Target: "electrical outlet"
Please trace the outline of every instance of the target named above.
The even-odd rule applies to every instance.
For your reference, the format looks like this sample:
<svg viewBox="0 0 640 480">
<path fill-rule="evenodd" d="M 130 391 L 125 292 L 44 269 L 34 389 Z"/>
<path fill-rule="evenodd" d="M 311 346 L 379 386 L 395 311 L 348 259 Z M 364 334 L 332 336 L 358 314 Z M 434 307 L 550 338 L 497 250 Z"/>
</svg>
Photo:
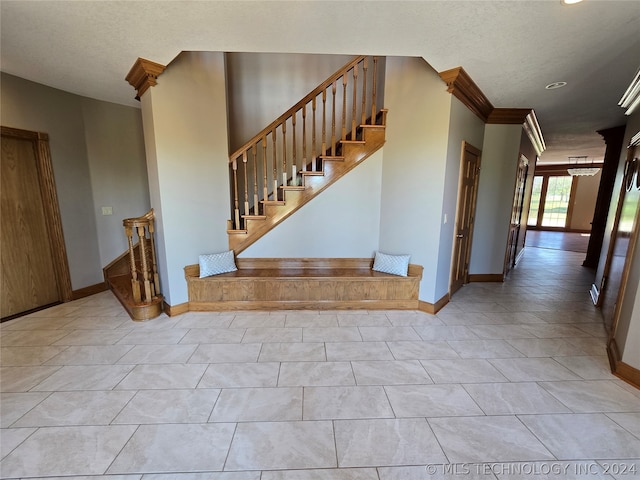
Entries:
<svg viewBox="0 0 640 480">
<path fill-rule="evenodd" d="M 102 209 L 102 215 L 104 216 L 113 214 L 113 208 L 109 206 L 103 206 Z"/>
</svg>

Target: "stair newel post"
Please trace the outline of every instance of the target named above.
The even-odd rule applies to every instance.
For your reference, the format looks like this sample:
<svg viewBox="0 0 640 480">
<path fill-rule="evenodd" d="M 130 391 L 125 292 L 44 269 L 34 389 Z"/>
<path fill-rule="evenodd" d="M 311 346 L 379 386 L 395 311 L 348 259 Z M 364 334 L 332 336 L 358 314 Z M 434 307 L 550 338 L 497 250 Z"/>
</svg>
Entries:
<svg viewBox="0 0 640 480">
<path fill-rule="evenodd" d="M 355 64 L 353 70 L 353 93 L 352 110 L 351 129 L 352 127 L 351 134 L 351 140 L 356 140 L 356 129 L 357 121 L 356 123 L 357 113 L 357 90 L 358 68 L 358 64 Z"/>
<path fill-rule="evenodd" d="M 342 75 L 343 92 L 342 95 L 343 102 L 342 106 L 341 127 L 341 140 L 346 140 L 347 120 L 346 116 L 347 108 L 347 94 L 348 72 Z"/>
<path fill-rule="evenodd" d="M 302 120 L 303 124 L 302 129 L 302 167 L 302 171 L 307 171 L 307 162 L 306 139 L 306 103 L 302 108 Z"/>
<path fill-rule="evenodd" d="M 361 125 L 366 125 L 366 96 L 367 92 L 366 88 L 367 84 L 368 59 L 366 56 L 363 60 L 363 77 L 362 96 L 361 119 Z"/>
<path fill-rule="evenodd" d="M 323 105 L 322 116 L 322 142 L 321 155 L 326 155 L 327 148 L 326 145 L 326 100 L 327 92 L 325 88 L 322 93 L 322 101 Z"/>
<path fill-rule="evenodd" d="M 287 177 L 287 157 L 286 152 L 287 154 L 286 135 L 286 118 L 282 124 L 282 143 L 283 149 L 282 156 L 283 160 L 282 165 L 283 165 L 282 176 L 283 180 L 281 185 L 285 186 L 288 184 Z"/>
<path fill-rule="evenodd" d="M 235 229 L 240 229 L 240 219 L 239 206 L 238 189 L 237 166 L 237 158 L 234 158 L 232 162 L 233 177 L 234 191 L 234 211 Z"/>
<path fill-rule="evenodd" d="M 257 144 L 253 144 L 252 151 L 253 158 L 252 165 L 254 173 L 254 188 L 253 192 L 254 210 L 254 215 L 259 215 L 259 202 L 258 193 L 259 189 L 258 184 L 258 173 L 257 150 Z"/>
<path fill-rule="evenodd" d="M 335 156 L 336 154 L 335 150 L 336 146 L 336 94 L 337 88 L 335 80 L 332 85 L 332 118 L 331 141 L 331 156 Z"/>
<path fill-rule="evenodd" d="M 312 146 L 311 167 L 312 171 L 316 172 L 316 100 L 317 96 L 312 99 Z"/>
<path fill-rule="evenodd" d="M 268 200 L 268 190 L 267 167 L 267 144 L 266 135 L 262 137 L 262 144 L 263 174 L 264 178 L 263 185 L 263 198 L 265 201 Z"/>
<path fill-rule="evenodd" d="M 296 133 L 296 121 L 297 113 L 298 112 L 294 111 L 292 117 L 292 185 L 297 187 L 297 154 Z"/>
<path fill-rule="evenodd" d="M 273 200 L 276 201 L 278 200 L 278 185 L 277 162 L 277 140 L 276 136 L 277 130 L 276 126 L 272 131 L 272 149 L 273 171 L 273 183 L 274 181 L 273 190 Z"/>
<path fill-rule="evenodd" d="M 138 226 L 137 231 L 139 239 L 142 274 L 143 274 L 143 281 L 145 296 L 145 301 L 149 301 L 152 299 L 150 282 L 148 264 L 147 258 L 146 239 L 146 232 L 144 226 Z"/>
<path fill-rule="evenodd" d="M 128 241 L 129 251 L 129 259 L 131 275 L 132 294 L 134 302 L 141 303 L 141 296 L 140 285 L 138 279 L 133 240 L 133 230 L 131 226 L 125 225 L 125 233 L 127 237 Z"/>
<path fill-rule="evenodd" d="M 249 204 L 248 181 L 248 173 L 247 164 L 248 162 L 247 151 L 245 150 L 242 157 L 243 167 L 244 189 L 244 215 L 250 215 L 249 208 Z"/>
<path fill-rule="evenodd" d="M 374 63 L 373 67 L 372 90 L 372 107 L 371 124 L 374 125 L 376 124 L 376 117 L 377 113 L 376 109 L 377 85 L 377 66 L 378 58 L 373 56 L 373 63 Z"/>
</svg>

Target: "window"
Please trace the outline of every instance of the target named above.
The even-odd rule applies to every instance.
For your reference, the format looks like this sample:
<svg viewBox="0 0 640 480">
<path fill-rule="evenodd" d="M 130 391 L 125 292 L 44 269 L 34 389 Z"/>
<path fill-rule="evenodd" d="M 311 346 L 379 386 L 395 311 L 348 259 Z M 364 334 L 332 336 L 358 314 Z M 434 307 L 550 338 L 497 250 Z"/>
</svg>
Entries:
<svg viewBox="0 0 640 480">
<path fill-rule="evenodd" d="M 543 181 L 543 176 L 535 176 L 533 182 L 532 193 L 529 214 L 527 222 L 527 226 L 536 226 L 538 222 L 538 216 L 540 205 L 541 194 Z"/>
<path fill-rule="evenodd" d="M 541 225 L 544 227 L 554 227 L 565 228 L 567 223 L 567 215 L 573 177 L 568 175 L 564 176 L 549 176 L 547 188 L 544 200 L 543 213 Z"/>
<path fill-rule="evenodd" d="M 574 189 L 574 177 L 568 175 L 566 169 L 541 168 L 536 170 L 533 182 L 529 214 L 527 225 L 534 228 L 559 229 L 564 229 L 569 226 L 571 218 L 570 206 Z"/>
</svg>

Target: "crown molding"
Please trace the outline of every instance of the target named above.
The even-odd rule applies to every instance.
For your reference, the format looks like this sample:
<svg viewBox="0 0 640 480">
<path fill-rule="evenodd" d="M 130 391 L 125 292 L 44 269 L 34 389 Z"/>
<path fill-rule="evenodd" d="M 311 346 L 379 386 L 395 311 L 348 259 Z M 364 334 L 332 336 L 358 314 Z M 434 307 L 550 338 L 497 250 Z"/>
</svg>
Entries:
<svg viewBox="0 0 640 480">
<path fill-rule="evenodd" d="M 494 109 L 492 104 L 462 67 L 456 67 L 456 68 L 440 72 L 439 75 L 443 81 L 447 84 L 448 92 L 453 94 L 457 98 L 475 114 L 482 120 L 486 122 L 490 114 Z"/>
<path fill-rule="evenodd" d="M 166 66 L 142 58 L 138 58 L 125 78 L 128 83 L 135 88 L 137 92 L 136 99 L 139 100 L 142 95 L 148 88 L 157 84 L 157 77 L 165 71 Z"/>
<path fill-rule="evenodd" d="M 526 116 L 523 127 L 537 154 L 539 156 L 543 153 L 546 148 L 546 145 L 542 133 L 541 129 L 534 110 L 530 110 L 529 114 Z"/>
<path fill-rule="evenodd" d="M 489 115 L 486 123 L 491 124 L 524 124 L 528 115 L 531 113 L 532 109 L 514 108 L 494 108 Z"/>
<path fill-rule="evenodd" d="M 625 115 L 631 115 L 640 105 L 640 71 L 639 69 L 633 80 L 625 92 L 623 96 L 620 100 L 618 105 L 626 109 Z"/>
</svg>

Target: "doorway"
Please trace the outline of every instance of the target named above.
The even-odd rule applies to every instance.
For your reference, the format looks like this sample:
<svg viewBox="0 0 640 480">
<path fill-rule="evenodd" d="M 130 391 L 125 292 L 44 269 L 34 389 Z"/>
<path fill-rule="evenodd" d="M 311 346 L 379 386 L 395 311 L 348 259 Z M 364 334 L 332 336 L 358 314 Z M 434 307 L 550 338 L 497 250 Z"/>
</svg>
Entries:
<svg viewBox="0 0 640 480">
<path fill-rule="evenodd" d="M 52 168 L 47 134 L 3 127 L 1 131 L 0 193 L 1 225 L 1 279 L 0 318 L 5 319 L 52 304 L 72 300 L 70 277 Z"/>
<path fill-rule="evenodd" d="M 468 282 L 469 261 L 471 252 L 473 231 L 481 157 L 481 151 L 467 142 L 463 142 L 462 149 L 458 200 L 456 214 L 455 234 L 453 252 L 451 280 L 449 295 L 453 295 L 459 289 Z"/>
</svg>

